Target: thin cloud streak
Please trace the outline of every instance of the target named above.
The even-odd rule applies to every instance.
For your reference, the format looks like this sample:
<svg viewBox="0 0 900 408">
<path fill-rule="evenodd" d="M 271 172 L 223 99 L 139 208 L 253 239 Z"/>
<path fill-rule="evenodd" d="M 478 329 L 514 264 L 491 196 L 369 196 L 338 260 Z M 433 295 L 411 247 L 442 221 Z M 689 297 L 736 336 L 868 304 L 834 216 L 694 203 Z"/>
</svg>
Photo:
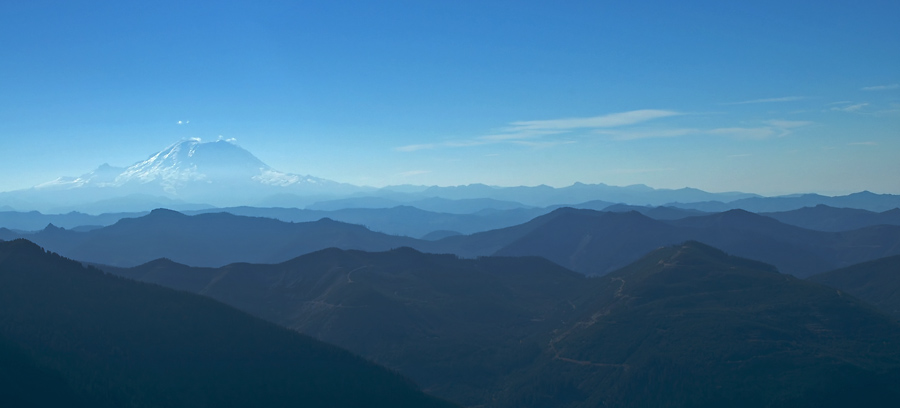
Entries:
<svg viewBox="0 0 900 408">
<path fill-rule="evenodd" d="M 807 97 L 801 96 L 789 96 L 787 97 L 769 98 L 750 100 L 737 102 L 723 103 L 723 105 L 736 105 L 749 104 L 766 103 L 789 102 L 797 101 L 807 99 Z"/>
<path fill-rule="evenodd" d="M 448 148 L 471 147 L 492 144 L 504 143 L 535 148 L 545 148 L 562 145 L 576 143 L 572 140 L 557 140 L 541 141 L 540 139 L 550 136 L 568 133 L 580 129 L 597 129 L 631 125 L 659 118 L 681 115 L 682 113 L 666 110 L 644 109 L 584 118 L 566 118 L 562 119 L 512 122 L 509 126 L 501 132 L 469 139 L 448 141 L 439 143 L 415 144 L 397 147 L 393 150 L 404 152 L 410 152 L 440 148 Z"/>
<path fill-rule="evenodd" d="M 858 103 L 856 104 L 849 105 L 847 106 L 837 107 L 833 107 L 829 110 L 833 111 L 852 112 L 856 112 L 864 108 L 870 104 L 868 103 Z"/>
<path fill-rule="evenodd" d="M 864 87 L 860 89 L 863 91 L 878 91 L 891 90 L 900 89 L 900 84 L 894 83 L 896 84 L 883 85 Z"/>
<path fill-rule="evenodd" d="M 790 135 L 794 129 L 810 125 L 814 123 L 809 121 L 773 120 L 769 120 L 764 122 L 768 126 L 756 127 L 741 127 L 719 128 L 710 130 L 705 133 L 716 135 L 726 135 L 742 139 L 755 139 L 759 140 L 774 137 L 784 137 Z"/>
<path fill-rule="evenodd" d="M 679 112 L 664 110 L 645 109 L 584 118 L 569 118 L 549 120 L 523 121 L 513 122 L 510 131 L 538 130 L 538 131 L 555 130 L 569 130 L 583 128 L 606 128 L 622 126 L 634 124 L 660 118 L 681 115 Z"/>
<path fill-rule="evenodd" d="M 718 128 L 707 131 L 706 133 L 714 135 L 721 135 L 730 136 L 742 139 L 765 139 L 773 136 L 777 133 L 773 128 L 769 127 L 746 128 L 734 127 L 729 128 Z"/>
<path fill-rule="evenodd" d="M 628 129 L 627 126 L 661 118 L 684 115 L 680 112 L 665 110 L 652 110 L 648 109 L 609 114 L 595 117 L 513 122 L 506 131 L 469 139 L 445 141 L 440 143 L 414 144 L 393 148 L 397 151 L 410 152 L 442 148 L 453 148 L 470 147 L 494 144 L 510 144 L 535 148 L 545 148 L 576 143 L 576 140 L 567 139 L 545 140 L 547 136 L 566 134 L 581 130 L 589 130 L 589 134 L 608 136 L 610 140 L 623 141 L 656 138 L 667 138 L 694 135 L 723 135 L 743 139 L 763 139 L 788 136 L 794 129 L 814 124 L 808 121 L 774 119 L 762 122 L 765 126 L 749 127 L 723 127 L 711 129 L 683 128 Z M 624 129 L 608 129 L 616 127 L 627 127 Z"/>
</svg>

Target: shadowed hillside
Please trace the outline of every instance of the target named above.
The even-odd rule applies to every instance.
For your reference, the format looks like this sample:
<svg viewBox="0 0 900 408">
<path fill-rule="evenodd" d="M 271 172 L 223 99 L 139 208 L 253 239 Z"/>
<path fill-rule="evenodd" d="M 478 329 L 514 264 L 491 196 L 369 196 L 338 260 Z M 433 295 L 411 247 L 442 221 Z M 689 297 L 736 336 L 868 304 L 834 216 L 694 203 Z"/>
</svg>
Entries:
<svg viewBox="0 0 900 408">
<path fill-rule="evenodd" d="M 255 406 L 278 407 L 313 406 L 450 406 L 420 393 L 410 381 L 345 351 L 254 318 L 210 299 L 114 277 L 52 254 L 25 240 L 0 243 L 0 362 L 0 378 L 12 379 L 0 384 L 0 393 L 18 406 L 57 406 L 60 399 L 66 400 L 64 406 L 116 407 L 240 407 Z"/>
<path fill-rule="evenodd" d="M 860 400 L 876 407 L 899 396 L 894 390 L 900 368 L 900 326 L 864 303 L 829 288 L 777 273 L 771 265 L 732 256 L 702 244 L 691 242 L 655 251 L 626 268 L 602 278 L 587 278 L 537 258 L 499 258 L 459 259 L 451 255 L 428 255 L 406 248 L 380 253 L 327 249 L 275 265 L 234 264 L 221 268 L 192 268 L 162 260 L 129 269 L 106 268 L 114 273 L 208 295 L 254 314 L 345 347 L 402 372 L 434 394 L 471 405 L 505 407 L 688 406 L 843 406 Z"/>
<path fill-rule="evenodd" d="M 900 319 L 900 256 L 892 256 L 862 263 L 848 267 L 812 276 L 809 280 L 831 286 L 851 294 L 879 308 L 892 316 L 896 319 Z"/>
<path fill-rule="evenodd" d="M 687 240 L 694 240 L 723 249 L 740 256 L 761 260 L 774 265 L 782 272 L 801 277 L 860 262 L 900 253 L 900 227 L 879 225 L 851 231 L 839 232 L 812 231 L 782 223 L 770 218 L 740 210 L 665 221 L 651 219 L 636 212 L 610 213 L 563 208 L 518 227 L 522 232 L 515 237 L 506 239 L 507 244 L 496 250 L 495 254 L 507 256 L 535 255 L 544 257 L 571 269 L 590 275 L 602 275 L 636 260 L 643 254 L 661 246 L 670 245 Z M 473 234 L 470 239 L 487 234 Z M 534 225 L 531 229 L 524 229 L 528 225 Z M 462 242 L 463 237 L 453 237 Z"/>
</svg>

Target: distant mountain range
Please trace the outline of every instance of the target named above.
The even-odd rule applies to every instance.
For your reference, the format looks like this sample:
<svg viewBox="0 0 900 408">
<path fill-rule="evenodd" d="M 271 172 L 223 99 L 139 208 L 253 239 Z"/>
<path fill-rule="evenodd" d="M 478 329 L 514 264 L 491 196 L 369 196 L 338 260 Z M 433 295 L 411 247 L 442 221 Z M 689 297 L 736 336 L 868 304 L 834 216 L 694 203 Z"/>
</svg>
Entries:
<svg viewBox="0 0 900 408">
<path fill-rule="evenodd" d="M 267 263 L 280 262 L 307 253 L 331 247 L 351 249 L 382 250 L 413 245 L 417 240 L 374 232 L 360 226 L 326 219 L 303 223 L 288 223 L 272 219 L 240 216 L 225 213 L 203 214 L 189 216 L 173 211 L 160 209 L 138 218 L 125 218 L 110 226 L 84 232 L 72 231 L 50 226 L 34 234 L 17 234 L 0 228 L 0 239 L 27 238 L 59 254 L 83 261 L 122 266 L 132 266 L 163 257 L 196 266 L 220 266 L 235 262 L 252 262 Z"/>
<path fill-rule="evenodd" d="M 347 223 L 362 225 L 374 231 L 389 234 L 434 240 L 454 235 L 465 235 L 522 224 L 557 209 L 557 207 L 499 209 L 495 210 L 486 209 L 471 213 L 461 214 L 429 211 L 406 205 L 387 208 L 349 208 L 333 210 L 321 210 L 285 208 L 231 207 L 181 211 L 188 215 L 225 212 L 236 215 L 269 218 L 287 222 L 308 222 L 326 218 Z M 844 208 L 834 208 L 820 205 L 815 207 L 782 212 L 760 214 L 787 224 L 818 231 L 836 232 L 847 231 L 878 225 L 900 225 L 900 208 L 879 213 L 863 210 Z M 89 214 L 74 212 L 63 214 L 43 214 L 35 211 L 29 212 L 0 211 L 0 228 L 22 231 L 38 231 L 52 224 L 57 227 L 79 231 L 85 231 L 111 225 L 124 218 L 133 218 L 145 215 L 150 212 Z M 708 214 L 697 210 L 690 210 L 673 207 L 647 207 L 592 201 L 570 206 L 574 208 L 601 210 L 607 212 L 623 212 L 636 211 L 656 220 L 673 220 Z"/>
<path fill-rule="evenodd" d="M 543 185 L 530 187 L 501 187 L 478 184 L 445 187 L 400 185 L 377 188 L 350 185 L 307 175 L 292 174 L 275 170 L 247 151 L 228 141 L 204 142 L 194 139 L 177 142 L 139 162 L 124 168 L 103 164 L 93 171 L 76 177 L 62 177 L 28 189 L 0 193 L 0 209 L 52 213 L 84 212 L 92 214 L 147 211 L 161 207 L 184 211 L 215 207 L 247 206 L 301 208 L 332 210 L 352 208 L 388 208 L 400 205 L 412 206 L 428 211 L 457 214 L 469 214 L 484 210 L 502 210 L 556 207 L 599 201 L 611 204 L 677 207 L 712 212 L 740 209 L 756 212 L 786 211 L 820 204 L 881 212 L 900 207 L 900 196 L 862 192 L 844 196 L 830 197 L 813 194 L 770 197 L 738 192 L 712 193 L 692 188 L 672 189 L 656 189 L 643 185 L 619 186 L 575 183 L 569 187 L 555 188 Z"/>
<path fill-rule="evenodd" d="M 541 256 L 568 268 L 590 275 L 602 275 L 629 264 L 650 250 L 688 240 L 694 240 L 726 250 L 737 255 L 761 260 L 777 266 L 780 271 L 802 277 L 868 260 L 900 253 L 900 226 L 881 225 L 837 233 L 808 230 L 784 224 L 770 218 L 740 210 L 669 220 L 655 220 L 636 212 L 618 213 L 562 208 L 521 225 L 464 236 L 454 236 L 437 241 L 438 250 L 469 257 L 489 255 L 514 256 Z"/>
<path fill-rule="evenodd" d="M 327 249 L 274 265 L 233 264 L 222 268 L 193 268 L 162 259 L 129 269 L 102 267 L 109 273 L 209 296 L 261 317 L 342 346 L 403 373 L 437 395 L 469 406 L 570 408 L 604 406 L 640 407 L 723 406 L 889 406 L 900 396 L 900 325 L 861 301 L 833 289 L 777 273 L 771 265 L 732 256 L 694 241 L 656 250 L 627 267 L 601 278 L 588 278 L 538 258 L 487 257 L 469 260 L 447 255 L 424 254 L 407 248 L 378 253 Z"/>
<path fill-rule="evenodd" d="M 900 253 L 900 226 L 879 225 L 843 232 L 814 231 L 785 224 L 774 219 L 740 210 L 665 220 L 656 220 L 635 211 L 614 212 L 561 208 L 521 224 L 467 235 L 452 235 L 431 241 L 376 232 L 362 226 L 324 218 L 317 221 L 292 223 L 268 218 L 240 216 L 226 213 L 209 213 L 190 216 L 168 210 L 156 210 L 142 217 L 122 219 L 110 226 L 82 231 L 75 231 L 49 226 L 38 232 L 26 233 L 0 228 L 0 239 L 26 238 L 62 255 L 83 261 L 116 266 L 133 266 L 159 258 L 166 258 L 189 265 L 218 267 L 237 262 L 276 263 L 329 247 L 370 251 L 382 251 L 405 246 L 429 253 L 447 253 L 469 258 L 481 256 L 540 256 L 572 270 L 589 275 L 603 275 L 631 263 L 650 250 L 688 240 L 695 240 L 743 256 L 773 264 L 782 272 L 803 277 L 854 264 Z"/>
</svg>

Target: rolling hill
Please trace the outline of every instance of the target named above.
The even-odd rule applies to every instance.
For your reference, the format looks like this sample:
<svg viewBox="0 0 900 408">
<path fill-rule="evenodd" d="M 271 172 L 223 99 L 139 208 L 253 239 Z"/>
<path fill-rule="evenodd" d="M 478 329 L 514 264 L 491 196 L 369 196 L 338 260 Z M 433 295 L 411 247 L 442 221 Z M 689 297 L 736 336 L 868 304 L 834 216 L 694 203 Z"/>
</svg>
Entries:
<svg viewBox="0 0 900 408">
<path fill-rule="evenodd" d="M 810 281 L 821 283 L 839 289 L 855 296 L 877 307 L 900 320 L 900 256 L 892 256 L 862 263 L 808 277 Z"/>
<path fill-rule="evenodd" d="M 422 394 L 409 380 L 348 352 L 250 316 L 215 301 L 195 295 L 115 277 L 47 252 L 29 241 L 0 242 L 0 359 L 5 362 L 0 369 L 0 378 L 14 379 L 0 384 L 0 395 L 13 397 L 3 402 L 20 401 L 23 406 L 55 406 L 63 398 L 66 406 L 130 407 L 363 406 L 445 407 L 451 405 Z"/>
<path fill-rule="evenodd" d="M 695 241 L 655 251 L 629 266 L 604 277 L 588 278 L 538 258 L 489 257 L 474 259 L 420 253 L 407 247 L 380 253 L 327 249 L 275 265 L 235 264 L 220 268 L 192 268 L 163 259 L 133 268 L 104 268 L 108 272 L 210 296 L 256 315 L 350 349 L 413 378 L 431 393 L 472 406 L 520 407 L 667 406 L 843 406 L 857 401 L 879 407 L 899 396 L 893 385 L 900 377 L 900 326 L 872 307 L 835 290 L 776 272 L 771 265 L 732 256 Z"/>
</svg>

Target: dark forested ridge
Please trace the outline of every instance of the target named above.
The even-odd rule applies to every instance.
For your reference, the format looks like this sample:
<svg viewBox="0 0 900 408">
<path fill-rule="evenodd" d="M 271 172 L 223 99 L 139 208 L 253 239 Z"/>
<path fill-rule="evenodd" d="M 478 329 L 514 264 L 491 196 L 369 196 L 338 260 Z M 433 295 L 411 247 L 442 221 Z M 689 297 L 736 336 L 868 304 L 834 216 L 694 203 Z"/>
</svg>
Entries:
<svg viewBox="0 0 900 408">
<path fill-rule="evenodd" d="M 864 303 L 830 289 L 775 272 L 771 266 L 732 256 L 702 244 L 691 242 L 654 251 L 633 264 L 606 277 L 615 290 L 613 297 L 598 297 L 577 322 L 551 339 L 552 351 L 533 366 L 534 372 L 553 379 L 542 383 L 523 375 L 521 388 L 535 391 L 521 398 L 521 403 L 548 404 L 553 390 L 565 390 L 572 395 L 584 395 L 582 406 L 849 406 L 890 406 L 899 395 L 894 383 L 900 379 L 900 326 Z M 594 389 L 609 390 L 603 394 L 591 394 Z"/>
<path fill-rule="evenodd" d="M 900 326 L 870 306 L 832 289 L 776 272 L 771 265 L 732 256 L 702 244 L 691 242 L 655 251 L 631 265 L 606 277 L 588 278 L 537 258 L 483 258 L 469 260 L 447 255 L 425 254 L 406 248 L 380 253 L 327 249 L 275 265 L 234 264 L 221 268 L 193 268 L 162 260 L 129 269 L 107 268 L 110 272 L 208 295 L 257 315 L 345 347 L 402 372 L 435 394 L 473 406 L 519 407 L 668 406 L 843 406 L 856 403 L 880 407 L 900 396 L 893 385 L 900 380 Z"/>
<path fill-rule="evenodd" d="M 71 406 L 98 407 L 214 407 L 379 406 L 392 407 L 451 406 L 421 393 L 409 380 L 345 351 L 253 317 L 207 298 L 111 276 L 45 251 L 26 240 L 0 242 L 0 381 L 0 396 L 3 406 L 44 407 Z"/>
<path fill-rule="evenodd" d="M 851 294 L 877 307 L 900 321 L 900 256 L 891 256 L 812 276 L 809 280 L 831 286 Z"/>
<path fill-rule="evenodd" d="M 380 253 L 329 249 L 302 256 L 277 265 L 232 264 L 222 268 L 192 268 L 162 259 L 130 269 L 103 268 L 113 273 L 209 296 L 269 320 L 352 350 L 409 376 L 430 392 L 469 405 L 483 405 L 501 387 L 505 372 L 527 366 L 539 350 L 544 338 L 572 308 L 570 301 L 588 293 L 597 282 L 540 258 L 482 258 L 475 260 L 460 259 L 452 255 L 423 254 L 407 247 Z"/>
</svg>

